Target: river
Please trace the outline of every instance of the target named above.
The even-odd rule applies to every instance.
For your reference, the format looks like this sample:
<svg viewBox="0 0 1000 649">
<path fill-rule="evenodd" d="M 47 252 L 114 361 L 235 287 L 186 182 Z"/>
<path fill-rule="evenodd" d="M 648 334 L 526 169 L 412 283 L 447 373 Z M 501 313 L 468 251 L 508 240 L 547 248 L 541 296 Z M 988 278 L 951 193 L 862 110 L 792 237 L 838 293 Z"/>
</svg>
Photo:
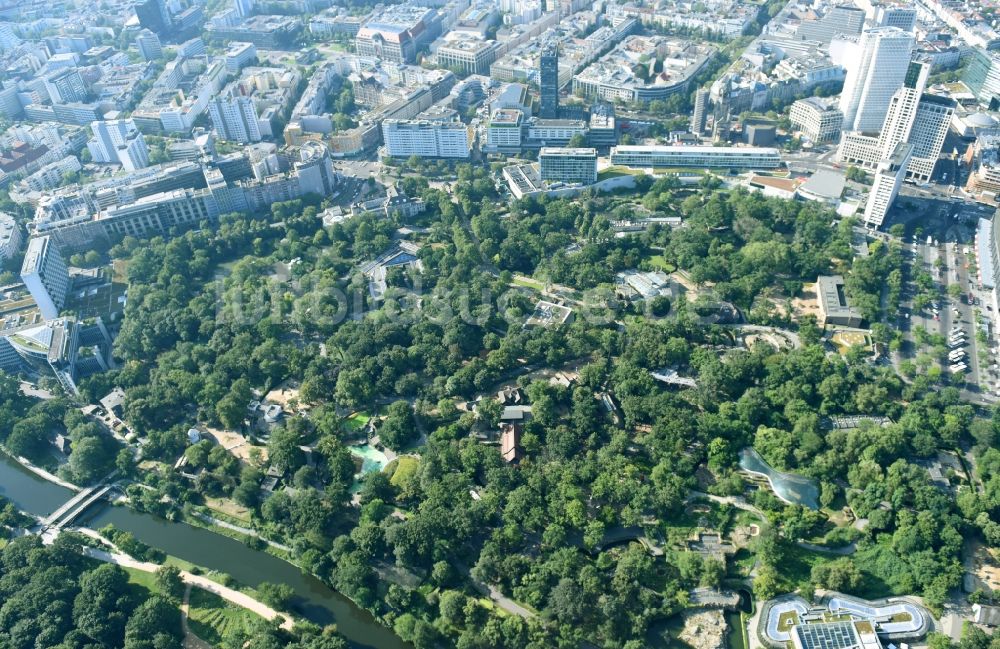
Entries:
<svg viewBox="0 0 1000 649">
<path fill-rule="evenodd" d="M 82 521 L 90 527 L 98 528 L 110 523 L 133 534 L 140 540 L 169 554 L 206 568 L 230 574 L 239 582 L 254 587 L 263 582 L 283 583 L 292 587 L 295 593 L 293 609 L 310 621 L 323 625 L 335 623 L 338 630 L 354 647 L 372 649 L 410 649 L 408 645 L 366 611 L 310 575 L 305 575 L 295 566 L 267 553 L 251 549 L 239 541 L 180 522 L 172 522 L 123 507 L 113 507 L 101 502 L 84 514 Z M 0 454 L 0 495 L 9 499 L 21 510 L 39 516 L 47 516 L 73 495 L 71 491 L 35 475 L 4 454 Z"/>
</svg>

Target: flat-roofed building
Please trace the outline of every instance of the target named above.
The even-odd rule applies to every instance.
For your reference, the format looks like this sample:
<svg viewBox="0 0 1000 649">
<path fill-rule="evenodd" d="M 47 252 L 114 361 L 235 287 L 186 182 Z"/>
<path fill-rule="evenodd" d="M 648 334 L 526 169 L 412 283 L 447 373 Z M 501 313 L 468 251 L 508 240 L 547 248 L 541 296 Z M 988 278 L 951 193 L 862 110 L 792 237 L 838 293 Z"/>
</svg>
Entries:
<svg viewBox="0 0 1000 649">
<path fill-rule="evenodd" d="M 811 97 L 795 101 L 792 105 L 789 117 L 793 126 L 798 127 L 810 141 L 818 143 L 836 140 L 839 136 L 843 123 L 843 113 L 831 103 L 815 97 Z"/>
<path fill-rule="evenodd" d="M 860 311 L 849 304 L 846 296 L 843 277 L 838 275 L 836 276 L 821 276 L 817 278 L 816 288 L 817 298 L 817 305 L 820 313 L 819 324 L 824 327 L 828 324 L 855 327 L 862 325 L 863 317 Z"/>
<path fill-rule="evenodd" d="M 597 179 L 597 151 L 593 148 L 565 148 L 543 147 L 539 152 L 540 175 L 543 180 L 573 183 L 594 184 Z"/>
<path fill-rule="evenodd" d="M 631 35 L 608 54 L 591 64 L 573 77 L 573 92 L 588 98 L 599 98 L 607 101 L 646 102 L 665 99 L 671 95 L 687 91 L 692 78 L 701 71 L 714 55 L 715 47 L 669 37 Z"/>
<path fill-rule="evenodd" d="M 7 213 L 0 212 L 0 261 L 13 257 L 19 250 L 23 239 L 21 229 L 15 220 L 13 216 Z"/>
<path fill-rule="evenodd" d="M 487 130 L 487 150 L 492 151 L 515 149 L 519 149 L 522 143 L 523 113 L 517 109 L 500 109 L 493 112 Z"/>
<path fill-rule="evenodd" d="M 406 158 L 410 156 L 437 158 L 469 158 L 471 153 L 471 137 L 469 127 L 461 122 L 437 122 L 419 119 L 409 120 L 386 119 L 382 124 L 382 128 L 386 154 L 393 157 Z"/>
<path fill-rule="evenodd" d="M 883 224 L 905 178 L 914 147 L 910 143 L 901 142 L 896 147 L 891 155 L 880 163 L 877 169 L 864 214 L 865 225 L 871 228 L 878 228 Z"/>
<path fill-rule="evenodd" d="M 794 649 L 882 649 L 882 644 L 874 630 L 873 624 L 866 620 L 845 620 L 836 622 L 803 624 L 796 624 L 791 631 L 791 638 Z"/>
<path fill-rule="evenodd" d="M 690 145 L 678 146 L 648 145 L 625 145 L 611 148 L 611 164 L 639 168 L 692 168 L 771 169 L 779 167 L 781 163 L 779 152 L 774 148 L 748 147 L 721 147 Z"/>
<path fill-rule="evenodd" d="M 227 73 L 235 75 L 239 73 L 241 69 L 255 61 L 257 57 L 257 48 L 252 42 L 237 42 L 230 42 L 228 48 L 224 55 L 226 68 Z"/>
<path fill-rule="evenodd" d="M 436 56 L 438 65 L 464 76 L 472 74 L 487 75 L 491 64 L 495 61 L 500 50 L 499 44 L 494 41 L 487 41 L 466 37 L 449 40 L 437 49 Z"/>
<path fill-rule="evenodd" d="M 65 305 L 70 283 L 67 266 L 57 245 L 48 235 L 30 239 L 21 270 L 21 278 L 35 300 L 44 319 L 50 320 L 58 317 L 59 310 Z"/>
<path fill-rule="evenodd" d="M 591 145 L 599 147 L 608 147 L 616 145 L 618 141 L 618 128 L 614 106 L 609 103 L 596 103 L 591 108 L 588 139 Z"/>
<path fill-rule="evenodd" d="M 586 135 L 587 131 L 586 123 L 582 120 L 564 119 L 547 119 L 532 117 L 526 122 L 527 140 L 543 145 L 566 144 L 577 134 Z"/>
<path fill-rule="evenodd" d="M 391 5 L 382 11 L 374 15 L 359 29 L 355 38 L 356 51 L 359 56 L 365 56 L 398 63 L 413 63 L 416 59 L 416 54 L 420 47 L 436 38 L 440 32 L 440 20 L 435 10 L 427 7 L 407 5 Z"/>
</svg>

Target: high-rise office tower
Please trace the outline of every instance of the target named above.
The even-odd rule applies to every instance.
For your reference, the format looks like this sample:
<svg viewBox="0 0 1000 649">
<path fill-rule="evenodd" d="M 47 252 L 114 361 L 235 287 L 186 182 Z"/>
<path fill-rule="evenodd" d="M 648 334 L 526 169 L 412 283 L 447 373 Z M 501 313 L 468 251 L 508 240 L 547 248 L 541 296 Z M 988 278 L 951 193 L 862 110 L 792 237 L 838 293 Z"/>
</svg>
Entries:
<svg viewBox="0 0 1000 649">
<path fill-rule="evenodd" d="M 239 16 L 244 18 L 252 15 L 255 4 L 255 0 L 234 0 L 234 6 Z"/>
<path fill-rule="evenodd" d="M 140 53 L 144 60 L 150 61 L 162 58 L 162 45 L 158 36 L 146 28 L 140 31 L 135 40 L 136 45 Z"/>
<path fill-rule="evenodd" d="M 708 109 L 709 91 L 706 87 L 696 91 L 694 101 L 694 105 L 691 118 L 690 131 L 696 135 L 702 135 L 706 127 Z"/>
<path fill-rule="evenodd" d="M 925 62 L 911 62 L 903 86 L 898 89 L 891 99 L 881 130 L 877 135 L 866 136 L 858 133 L 845 133 L 839 152 L 840 161 L 858 165 L 873 170 L 881 161 L 890 157 L 899 143 L 908 141 L 913 147 L 906 178 L 919 182 L 928 182 L 941 152 L 956 105 L 953 99 L 924 93 L 932 64 Z"/>
<path fill-rule="evenodd" d="M 549 44 L 542 50 L 540 58 L 540 95 L 539 116 L 546 119 L 554 119 L 558 117 L 559 107 L 559 82 L 558 47 L 554 44 Z"/>
<path fill-rule="evenodd" d="M 878 139 L 878 150 L 880 160 L 888 157 L 898 143 L 908 141 L 914 122 L 919 102 L 924 90 L 932 66 L 928 63 L 915 61 L 910 63 L 902 86 L 893 95 L 890 101 Z"/>
<path fill-rule="evenodd" d="M 65 303 L 70 283 L 67 266 L 55 242 L 48 235 L 30 239 L 21 270 L 21 278 L 36 302 L 43 318 L 50 320 L 58 317 L 58 313 Z"/>
<path fill-rule="evenodd" d="M 908 177 L 918 182 L 928 182 L 932 176 L 934 168 L 940 155 L 957 105 L 956 101 L 950 98 L 924 93 L 918 104 L 913 127 L 908 141 L 914 148 L 908 171 Z"/>
<path fill-rule="evenodd" d="M 864 220 L 866 227 L 877 228 L 882 225 L 898 193 L 906 174 L 913 148 L 910 144 L 902 142 L 897 144 L 890 156 L 879 163 L 864 213 Z"/>
<path fill-rule="evenodd" d="M 172 20 L 168 9 L 167 9 L 165 0 L 142 0 L 134 5 L 134 10 L 139 21 L 141 27 L 146 28 L 158 34 L 162 34 L 168 32 L 172 25 Z"/>
<path fill-rule="evenodd" d="M 882 127 L 893 95 L 903 84 L 909 68 L 914 41 L 913 34 L 894 27 L 881 27 L 864 30 L 858 44 L 847 62 L 847 73 L 839 107 L 844 115 L 844 131 L 877 132 Z"/>
</svg>

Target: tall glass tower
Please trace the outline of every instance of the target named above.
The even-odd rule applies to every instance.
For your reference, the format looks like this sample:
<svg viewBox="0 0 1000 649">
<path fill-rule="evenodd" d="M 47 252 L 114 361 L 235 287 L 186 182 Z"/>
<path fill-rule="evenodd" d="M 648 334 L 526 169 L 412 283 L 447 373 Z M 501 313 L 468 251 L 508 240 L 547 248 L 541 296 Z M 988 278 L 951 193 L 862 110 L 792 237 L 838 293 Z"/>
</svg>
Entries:
<svg viewBox="0 0 1000 649">
<path fill-rule="evenodd" d="M 539 117 L 546 119 L 554 119 L 558 117 L 559 107 L 559 90 L 558 47 L 554 44 L 549 44 L 542 51 L 540 58 L 540 98 Z"/>
</svg>

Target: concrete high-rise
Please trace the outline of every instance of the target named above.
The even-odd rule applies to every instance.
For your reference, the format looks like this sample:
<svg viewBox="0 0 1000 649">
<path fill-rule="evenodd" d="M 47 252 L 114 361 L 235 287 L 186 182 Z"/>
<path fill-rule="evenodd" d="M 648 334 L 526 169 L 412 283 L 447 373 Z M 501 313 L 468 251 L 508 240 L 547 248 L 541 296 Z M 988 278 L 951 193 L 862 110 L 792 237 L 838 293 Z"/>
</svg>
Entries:
<svg viewBox="0 0 1000 649">
<path fill-rule="evenodd" d="M 67 266 L 56 244 L 48 235 L 30 239 L 21 270 L 21 278 L 38 305 L 42 317 L 48 320 L 57 318 L 60 310 L 65 304 L 70 282 Z"/>
<path fill-rule="evenodd" d="M 914 45 L 914 35 L 895 27 L 881 27 L 864 30 L 858 44 L 846 62 L 847 72 L 839 108 L 844 115 L 844 131 L 877 132 L 883 125 L 892 97 L 905 82 Z"/>
<path fill-rule="evenodd" d="M 146 62 L 159 59 L 163 57 L 161 41 L 158 36 L 148 29 L 142 29 L 136 37 L 135 42 L 140 54 Z"/>
<path fill-rule="evenodd" d="M 236 95 L 228 96 L 219 96 L 212 99 L 209 104 L 209 114 L 214 128 L 221 139 L 244 144 L 261 141 L 263 136 L 260 128 L 259 117 L 253 101 L 250 97 Z"/>
<path fill-rule="evenodd" d="M 255 5 L 255 0 L 234 0 L 234 7 L 241 18 L 245 18 L 250 16 L 253 14 Z"/>
<path fill-rule="evenodd" d="M 44 85 L 53 104 L 61 104 L 85 101 L 88 93 L 87 87 L 76 67 L 60 69 L 44 78 Z"/>
<path fill-rule="evenodd" d="M 166 4 L 165 0 L 142 0 L 134 5 L 134 10 L 141 27 L 146 28 L 158 34 L 162 34 L 168 32 L 172 26 L 172 19 Z"/>
<path fill-rule="evenodd" d="M 875 169 L 882 160 L 890 157 L 898 144 L 902 142 L 909 142 L 913 147 L 906 178 L 920 183 L 929 181 L 941 151 L 956 105 L 953 99 L 924 93 L 931 67 L 927 62 L 911 62 L 903 86 L 896 91 L 891 100 L 880 132 L 876 135 L 866 135 L 859 133 L 848 133 L 844 135 L 838 154 L 841 161 L 850 164 L 858 164 L 867 169 Z"/>
<path fill-rule="evenodd" d="M 913 149 L 912 145 L 902 142 L 897 144 L 891 155 L 879 163 L 864 213 L 864 220 L 866 227 L 877 228 L 882 225 L 897 196 L 907 171 Z"/>
<path fill-rule="evenodd" d="M 902 86 L 892 95 L 877 142 L 877 147 L 880 160 L 890 156 L 898 143 L 908 141 L 913 127 L 919 102 L 924 90 L 931 68 L 930 63 L 920 62 L 911 62 L 909 66 Z"/>
<path fill-rule="evenodd" d="M 558 117 L 559 109 L 559 86 L 558 47 L 554 43 L 546 46 L 541 52 L 539 66 L 540 93 L 539 116 L 544 119 L 554 119 Z"/>
<path fill-rule="evenodd" d="M 706 87 L 696 91 L 694 99 L 694 104 L 691 118 L 690 131 L 696 135 L 702 135 L 706 127 L 709 97 L 709 91 Z"/>
<path fill-rule="evenodd" d="M 87 142 L 87 147 L 91 155 L 93 162 L 99 163 L 124 164 L 118 154 L 119 148 L 127 146 L 129 142 L 137 138 L 141 140 L 142 136 L 135 123 L 132 119 L 118 119 L 120 120 L 92 121 L 91 128 L 94 137 Z M 148 162 L 137 168 L 147 166 Z M 146 148 L 143 140 L 142 149 Z"/>
</svg>

